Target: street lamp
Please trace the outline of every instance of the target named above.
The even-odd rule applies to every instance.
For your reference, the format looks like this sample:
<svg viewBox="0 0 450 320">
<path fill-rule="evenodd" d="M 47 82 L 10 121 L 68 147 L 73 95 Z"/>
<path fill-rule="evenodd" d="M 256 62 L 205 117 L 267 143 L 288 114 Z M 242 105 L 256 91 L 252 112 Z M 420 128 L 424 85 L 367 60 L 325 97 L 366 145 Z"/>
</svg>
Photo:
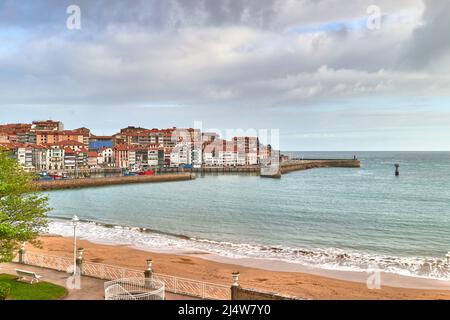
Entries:
<svg viewBox="0 0 450 320">
<path fill-rule="evenodd" d="M 78 219 L 77 215 L 74 215 L 72 219 L 72 223 L 74 228 L 74 253 L 73 257 L 74 261 L 73 265 L 74 267 L 74 276 L 76 273 L 76 228 L 79 221 L 79 217 Z"/>
</svg>

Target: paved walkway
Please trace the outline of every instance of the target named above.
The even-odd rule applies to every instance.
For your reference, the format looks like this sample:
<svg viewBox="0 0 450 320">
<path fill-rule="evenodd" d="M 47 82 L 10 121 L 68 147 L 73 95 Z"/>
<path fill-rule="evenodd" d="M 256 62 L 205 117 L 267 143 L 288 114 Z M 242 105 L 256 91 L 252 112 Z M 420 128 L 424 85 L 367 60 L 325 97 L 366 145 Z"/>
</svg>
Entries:
<svg viewBox="0 0 450 320">
<path fill-rule="evenodd" d="M 13 263 L 0 264 L 0 274 L 7 274 L 16 275 L 15 269 L 20 269 L 34 272 L 37 274 L 42 276 L 42 281 L 53 283 L 61 286 L 66 287 L 66 282 L 70 275 L 65 272 L 61 272 L 54 270 L 32 266 Z M 83 276 L 81 278 L 81 290 L 68 290 L 68 293 L 64 300 L 104 300 L 104 280 Z M 166 300 L 198 300 L 195 298 L 173 294 L 166 291 Z"/>
</svg>

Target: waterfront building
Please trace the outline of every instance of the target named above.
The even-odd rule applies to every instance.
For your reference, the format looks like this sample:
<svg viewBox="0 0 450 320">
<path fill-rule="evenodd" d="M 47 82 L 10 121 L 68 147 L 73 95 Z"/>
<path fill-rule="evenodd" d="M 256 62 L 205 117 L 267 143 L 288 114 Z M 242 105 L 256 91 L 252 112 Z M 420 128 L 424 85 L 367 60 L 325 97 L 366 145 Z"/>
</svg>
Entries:
<svg viewBox="0 0 450 320">
<path fill-rule="evenodd" d="M 33 161 L 33 150 L 32 146 L 24 144 L 14 144 L 11 149 L 13 157 L 17 159 L 19 163 L 23 167 L 25 171 L 30 171 L 34 170 Z"/>
<path fill-rule="evenodd" d="M 77 158 L 76 151 L 73 150 L 69 148 L 65 148 L 64 151 L 64 169 L 69 170 L 75 170 L 76 166 Z"/>
<path fill-rule="evenodd" d="M 224 149 L 227 145 L 226 140 L 218 139 L 217 139 L 212 142 L 209 142 L 204 144 L 203 155 L 203 161 L 206 166 L 222 166 L 224 162 Z"/>
<path fill-rule="evenodd" d="M 63 170 L 64 168 L 64 149 L 56 145 L 52 145 L 47 148 L 47 161 L 46 170 L 53 171 Z"/>
<path fill-rule="evenodd" d="M 176 144 L 176 141 L 175 128 L 171 129 L 169 129 L 163 130 L 163 146 L 169 148 L 174 148 Z"/>
<path fill-rule="evenodd" d="M 272 148 L 270 144 L 266 146 L 264 146 L 260 145 L 260 147 L 259 160 L 261 164 L 265 164 L 269 162 L 270 162 L 272 154 Z"/>
<path fill-rule="evenodd" d="M 164 159 L 165 161 L 164 154 L 164 148 L 161 146 L 159 146 L 155 148 L 150 148 L 148 151 L 148 165 L 153 168 L 158 168 L 164 166 Z"/>
<path fill-rule="evenodd" d="M 99 164 L 98 163 L 98 153 L 95 151 L 88 151 L 87 154 L 87 164 L 89 168 L 98 168 Z"/>
<path fill-rule="evenodd" d="M 129 163 L 128 160 L 128 156 L 129 148 L 127 145 L 123 144 L 119 144 L 115 146 L 113 150 L 114 154 L 114 162 L 116 167 L 121 168 L 128 168 Z"/>
<path fill-rule="evenodd" d="M 135 148 L 130 148 L 128 152 L 128 168 L 134 171 L 138 171 L 140 170 L 137 163 L 137 157 L 136 159 L 137 152 Z"/>
<path fill-rule="evenodd" d="M 48 166 L 49 160 L 48 162 L 49 151 L 46 147 L 37 145 L 34 145 L 33 148 L 33 156 L 32 154 L 33 160 L 33 165 L 36 171 L 41 172 L 46 171 L 48 170 Z"/>
<path fill-rule="evenodd" d="M 259 165 L 259 141 L 258 137 L 233 137 L 233 141 L 237 149 L 238 157 L 238 165 Z"/>
<path fill-rule="evenodd" d="M 134 169 L 134 168 L 136 164 L 136 152 L 135 147 L 126 145 L 125 144 L 122 144 L 118 145 L 113 148 L 114 156 L 114 162 L 116 167 L 124 169 Z"/>
<path fill-rule="evenodd" d="M 77 149 L 75 150 L 71 148 L 65 146 L 64 151 L 64 169 L 69 170 L 75 170 L 85 168 L 89 167 L 88 166 L 88 153 L 87 149 L 83 148 Z"/>
<path fill-rule="evenodd" d="M 35 168 L 33 162 L 33 145 L 28 144 L 16 143 L 1 143 L 0 147 L 9 151 L 10 151 L 10 156 L 18 161 L 19 164 L 23 167 L 25 171 L 33 171 Z"/>
<path fill-rule="evenodd" d="M 164 147 L 164 166 L 166 167 L 170 167 L 171 165 L 171 156 L 172 150 L 173 148 L 168 147 Z"/>
<path fill-rule="evenodd" d="M 135 171 L 139 171 L 145 168 L 145 170 L 148 166 L 148 148 L 141 146 L 142 147 L 138 147 L 134 148 L 134 161 L 130 161 L 130 165 L 134 166 L 131 168 Z"/>
<path fill-rule="evenodd" d="M 182 165 L 191 165 L 192 163 L 192 143 L 186 142 L 180 142 L 172 149 L 170 157 L 170 166 L 174 167 L 178 167 Z"/>
<path fill-rule="evenodd" d="M 237 166 L 237 152 L 236 146 L 233 142 L 225 140 L 223 140 L 223 146 L 221 150 L 219 150 L 219 156 L 222 160 L 222 165 L 225 166 Z"/>
<path fill-rule="evenodd" d="M 194 168 L 201 168 L 201 167 L 203 163 L 203 155 L 202 144 L 195 144 L 192 150 L 192 164 Z"/>
<path fill-rule="evenodd" d="M 259 154 L 259 141 L 257 137 L 236 137 L 231 141 L 220 139 L 214 139 L 214 141 L 205 142 L 203 149 L 203 163 L 208 166 L 248 166 L 257 165 L 260 163 Z"/>
<path fill-rule="evenodd" d="M 107 147 L 103 147 L 105 148 L 100 149 L 97 154 L 97 162 L 99 166 L 104 167 L 114 167 L 115 163 L 114 160 L 114 153 L 113 148 Z"/>
<path fill-rule="evenodd" d="M 104 148 L 112 148 L 113 146 L 113 137 L 111 136 L 99 136 L 91 135 L 89 141 L 89 150 L 94 151 L 99 151 L 103 149 Z"/>
</svg>

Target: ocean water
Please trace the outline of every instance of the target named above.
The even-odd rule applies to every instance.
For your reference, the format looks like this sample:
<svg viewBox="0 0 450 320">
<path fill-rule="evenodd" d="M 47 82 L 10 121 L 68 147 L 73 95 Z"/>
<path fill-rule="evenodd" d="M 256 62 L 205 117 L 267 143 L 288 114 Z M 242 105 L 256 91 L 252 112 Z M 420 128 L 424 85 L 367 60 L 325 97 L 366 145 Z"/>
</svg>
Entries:
<svg viewBox="0 0 450 320">
<path fill-rule="evenodd" d="M 429 278 L 450 279 L 450 269 L 445 260 L 445 255 L 450 249 L 450 152 L 375 152 L 327 153 L 297 152 L 292 155 L 307 158 L 351 158 L 355 153 L 363 164 L 361 169 L 333 168 L 294 172 L 283 176 L 281 180 L 264 179 L 250 175 L 204 175 L 193 181 L 156 184 L 127 185 L 98 188 L 48 192 L 52 208 L 50 232 L 70 236 L 73 232 L 69 220 L 75 213 L 83 220 L 78 229 L 80 236 L 95 241 L 128 244 L 148 249 L 173 250 L 199 250 L 233 258 L 274 259 L 327 269 L 346 270 L 363 270 L 376 267 L 389 272 Z M 400 177 L 394 177 L 394 163 L 400 163 Z"/>
</svg>

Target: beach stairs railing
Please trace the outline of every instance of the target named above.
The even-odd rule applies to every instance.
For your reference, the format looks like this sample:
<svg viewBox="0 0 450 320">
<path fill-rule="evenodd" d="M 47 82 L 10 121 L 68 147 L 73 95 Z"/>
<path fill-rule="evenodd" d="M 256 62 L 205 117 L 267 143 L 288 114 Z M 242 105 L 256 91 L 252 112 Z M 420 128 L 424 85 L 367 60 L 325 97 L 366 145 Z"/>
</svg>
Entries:
<svg viewBox="0 0 450 320">
<path fill-rule="evenodd" d="M 180 295 L 184 295 L 200 299 L 215 300 L 231 300 L 231 292 L 229 286 L 205 282 L 162 274 L 152 273 L 152 279 L 159 280 L 164 284 L 165 291 Z M 83 260 L 81 267 L 81 275 L 110 281 L 124 279 L 144 279 L 144 271 L 126 268 L 122 267 Z M 71 273 L 73 270 L 73 259 L 66 257 L 53 256 L 44 254 L 29 252 L 25 252 L 22 257 L 22 262 L 17 256 L 14 260 L 14 262 L 51 269 L 59 271 L 63 271 Z"/>
<path fill-rule="evenodd" d="M 127 279 L 121 279 L 110 281 L 104 283 L 105 293 L 105 300 L 165 300 L 165 288 L 164 283 L 158 280 L 153 279 L 141 278 L 129 278 Z"/>
<path fill-rule="evenodd" d="M 137 300 L 131 293 L 124 289 L 121 285 L 117 284 L 115 284 L 108 287 L 105 286 L 105 300 Z"/>
</svg>

